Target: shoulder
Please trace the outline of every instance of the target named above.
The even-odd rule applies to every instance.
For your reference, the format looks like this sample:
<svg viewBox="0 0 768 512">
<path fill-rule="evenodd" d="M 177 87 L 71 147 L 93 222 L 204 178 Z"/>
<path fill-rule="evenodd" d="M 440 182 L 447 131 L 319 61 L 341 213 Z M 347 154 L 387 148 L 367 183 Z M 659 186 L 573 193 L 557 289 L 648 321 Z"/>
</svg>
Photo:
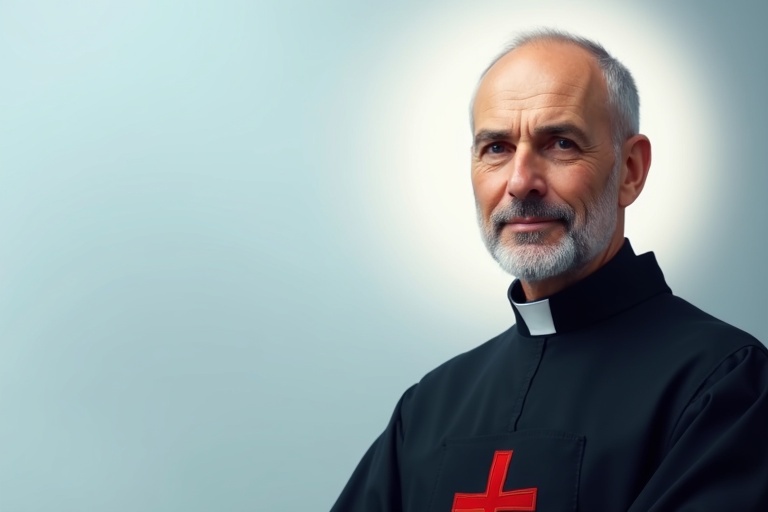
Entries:
<svg viewBox="0 0 768 512">
<path fill-rule="evenodd" d="M 644 337 L 649 346 L 646 350 L 646 358 L 653 358 L 655 371 L 659 380 L 674 383 L 680 393 L 679 397 L 688 405 L 700 398 L 715 386 L 724 386 L 731 389 L 754 390 L 763 387 L 768 371 L 768 350 L 760 341 L 750 334 L 703 311 L 680 297 L 668 294 L 649 302 L 646 312 L 649 316 Z"/>
<path fill-rule="evenodd" d="M 513 333 L 517 327 L 513 326 L 489 340 L 470 350 L 455 356 L 428 372 L 410 389 L 403 405 L 407 409 L 421 410 L 425 408 L 432 410 L 441 406 L 441 402 L 446 401 L 451 402 L 460 396 L 467 396 L 468 392 L 488 385 L 487 376 L 495 372 L 508 363 L 514 355 L 511 349 Z"/>
<path fill-rule="evenodd" d="M 455 356 L 432 370 L 423 377 L 419 384 L 423 387 L 429 387 L 443 382 L 447 380 L 453 380 L 457 379 L 465 382 L 469 379 L 477 378 L 488 366 L 498 362 L 501 355 L 509 350 L 511 339 L 516 328 L 514 325 L 493 338 L 470 350 Z"/>
<path fill-rule="evenodd" d="M 680 297 L 669 294 L 665 294 L 650 301 L 642 307 L 642 314 L 648 318 L 643 329 L 657 341 L 656 345 L 664 345 L 671 354 L 676 354 L 682 357 L 697 357 L 708 356 L 713 364 L 718 364 L 726 357 L 743 348 L 752 347 L 754 351 L 768 354 L 764 345 L 752 335 L 703 311 Z"/>
</svg>

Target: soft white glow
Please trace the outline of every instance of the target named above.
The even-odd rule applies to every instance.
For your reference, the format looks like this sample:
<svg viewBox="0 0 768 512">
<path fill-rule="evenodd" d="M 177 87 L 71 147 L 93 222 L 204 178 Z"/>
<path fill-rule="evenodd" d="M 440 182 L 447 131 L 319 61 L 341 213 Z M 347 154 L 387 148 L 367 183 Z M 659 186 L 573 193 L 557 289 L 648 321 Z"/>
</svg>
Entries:
<svg viewBox="0 0 768 512">
<path fill-rule="evenodd" d="M 378 192 L 375 206 L 366 208 L 374 217 L 371 224 L 388 227 L 376 233 L 378 246 L 402 248 L 382 255 L 382 261 L 399 258 L 401 284 L 417 292 L 408 296 L 421 307 L 455 310 L 506 326 L 512 315 L 502 296 L 511 278 L 498 269 L 479 239 L 469 175 L 470 139 L 468 105 L 479 74 L 514 33 L 544 25 L 562 28 L 597 40 L 631 69 L 637 81 L 641 99 L 641 129 L 653 143 L 653 163 L 648 183 L 639 201 L 627 210 L 627 231 L 637 251 L 655 250 L 667 266 L 681 265 L 706 226 L 706 206 L 715 188 L 711 172 L 701 172 L 717 167 L 713 131 L 716 113 L 705 107 L 718 103 L 708 100 L 696 55 L 685 54 L 685 45 L 675 39 L 675 27 L 665 27 L 653 13 L 607 3 L 564 9 L 562 4 L 540 2 L 522 10 L 519 2 L 481 2 L 450 8 L 428 26 L 418 23 L 400 35 L 401 46 L 393 48 L 370 81 L 376 86 L 369 101 L 382 107 L 371 111 L 367 125 L 379 127 L 363 142 L 372 171 L 360 186 Z"/>
</svg>

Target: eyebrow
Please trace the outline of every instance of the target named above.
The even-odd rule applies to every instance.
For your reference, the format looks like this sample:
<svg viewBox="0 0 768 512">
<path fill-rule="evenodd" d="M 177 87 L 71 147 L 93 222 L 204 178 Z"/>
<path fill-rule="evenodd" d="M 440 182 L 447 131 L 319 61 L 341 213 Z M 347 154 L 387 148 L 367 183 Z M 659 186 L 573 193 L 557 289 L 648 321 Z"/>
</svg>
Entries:
<svg viewBox="0 0 768 512">
<path fill-rule="evenodd" d="M 569 135 L 574 136 L 582 142 L 587 142 L 589 138 L 584 130 L 574 124 L 565 122 L 557 124 L 541 126 L 534 129 L 534 135 Z"/>
<path fill-rule="evenodd" d="M 501 130 L 481 130 L 475 135 L 473 147 L 477 148 L 480 145 L 487 142 L 502 140 L 507 140 L 511 138 L 509 131 Z"/>
<path fill-rule="evenodd" d="M 589 138 L 584 130 L 572 123 L 565 122 L 556 124 L 542 126 L 535 128 L 533 133 L 537 136 L 546 135 L 567 135 L 574 136 L 582 142 L 587 142 Z M 480 145 L 489 142 L 503 140 L 509 140 L 512 132 L 504 130 L 481 130 L 475 135 L 473 147 L 477 148 Z"/>
</svg>

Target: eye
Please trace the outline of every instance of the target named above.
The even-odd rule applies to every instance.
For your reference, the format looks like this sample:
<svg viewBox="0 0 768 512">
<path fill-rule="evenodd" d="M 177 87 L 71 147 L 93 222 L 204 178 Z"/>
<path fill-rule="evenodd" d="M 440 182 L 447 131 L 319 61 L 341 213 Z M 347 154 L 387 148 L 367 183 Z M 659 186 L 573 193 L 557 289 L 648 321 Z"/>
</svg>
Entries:
<svg viewBox="0 0 768 512">
<path fill-rule="evenodd" d="M 495 166 L 503 164 L 514 153 L 514 147 L 508 143 L 501 141 L 497 142 L 492 142 L 481 148 L 478 157 L 486 164 Z"/>
<path fill-rule="evenodd" d="M 576 148 L 576 144 L 572 141 L 568 139 L 560 138 L 555 141 L 555 148 L 562 150 L 571 150 Z"/>
<path fill-rule="evenodd" d="M 504 144 L 500 143 L 494 143 L 490 145 L 486 148 L 486 152 L 493 154 L 501 154 L 505 152 L 506 148 Z"/>
</svg>

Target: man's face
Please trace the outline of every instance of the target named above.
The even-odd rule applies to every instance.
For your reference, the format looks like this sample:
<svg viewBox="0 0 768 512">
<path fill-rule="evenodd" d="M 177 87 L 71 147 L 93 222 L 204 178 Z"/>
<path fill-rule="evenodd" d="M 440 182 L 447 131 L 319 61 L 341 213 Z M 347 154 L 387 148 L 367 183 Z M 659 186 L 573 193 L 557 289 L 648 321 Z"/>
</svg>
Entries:
<svg viewBox="0 0 768 512">
<path fill-rule="evenodd" d="M 614 154 L 606 87 L 598 65 L 586 51 L 573 45 L 554 42 L 527 44 L 500 59 L 483 78 L 476 96 L 473 110 L 474 134 L 472 177 L 480 226 L 486 246 L 503 268 L 525 282 L 538 282 L 577 272 L 599 258 L 613 240 L 622 236 L 617 227 L 620 159 Z"/>
</svg>

